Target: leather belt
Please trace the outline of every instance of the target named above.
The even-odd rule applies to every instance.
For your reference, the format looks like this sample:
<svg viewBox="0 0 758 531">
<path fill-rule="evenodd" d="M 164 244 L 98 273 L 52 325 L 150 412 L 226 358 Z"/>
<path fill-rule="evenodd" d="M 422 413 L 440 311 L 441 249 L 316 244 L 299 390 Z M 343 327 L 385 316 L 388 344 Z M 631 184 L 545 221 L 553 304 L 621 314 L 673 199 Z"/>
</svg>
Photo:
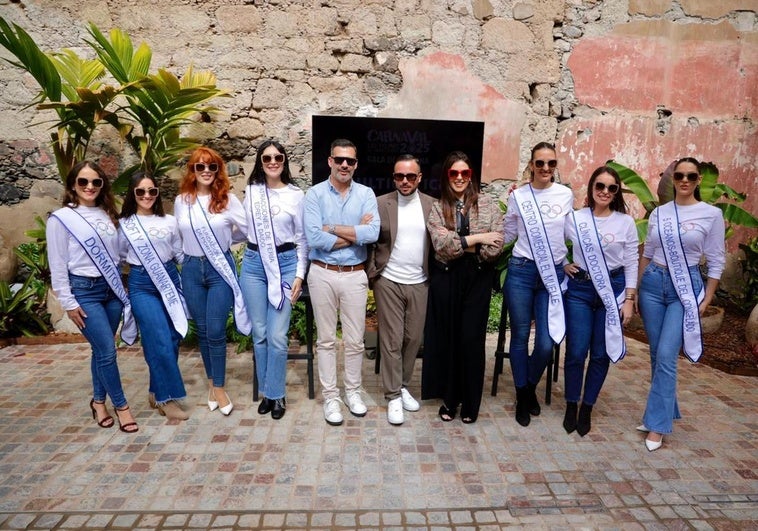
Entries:
<svg viewBox="0 0 758 531">
<path fill-rule="evenodd" d="M 311 263 L 328 270 L 334 271 L 345 272 L 350 272 L 364 270 L 365 268 L 365 264 L 361 263 L 354 265 L 344 265 L 328 264 L 324 262 L 317 260 L 312 260 Z"/>
<path fill-rule="evenodd" d="M 276 250 L 277 254 L 287 251 L 296 249 L 296 244 L 292 242 L 289 242 L 276 246 Z M 254 251 L 258 251 L 259 247 L 256 243 L 247 242 L 247 248 Z"/>
</svg>

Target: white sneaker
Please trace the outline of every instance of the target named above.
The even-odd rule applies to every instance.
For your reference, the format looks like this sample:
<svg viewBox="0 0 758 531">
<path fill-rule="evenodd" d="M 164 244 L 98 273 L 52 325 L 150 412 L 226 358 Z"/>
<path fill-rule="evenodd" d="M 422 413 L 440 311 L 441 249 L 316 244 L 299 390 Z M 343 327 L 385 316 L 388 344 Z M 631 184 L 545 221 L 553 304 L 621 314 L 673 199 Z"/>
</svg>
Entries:
<svg viewBox="0 0 758 531">
<path fill-rule="evenodd" d="M 393 425 L 401 425 L 404 421 L 404 417 L 402 399 L 403 398 L 399 397 L 389 401 L 388 404 L 387 414 L 388 422 Z"/>
<path fill-rule="evenodd" d="M 405 410 L 412 411 L 417 411 L 421 408 L 419 402 L 415 399 L 404 386 L 401 390 L 402 405 Z"/>
<path fill-rule="evenodd" d="M 361 397 L 361 393 L 360 389 L 354 389 L 352 390 L 347 390 L 346 393 L 347 404 L 350 411 L 354 416 L 361 417 L 365 416 L 367 412 L 367 408 Z"/>
<path fill-rule="evenodd" d="M 333 426 L 337 426 L 343 424 L 343 416 L 341 412 L 341 406 L 342 400 L 339 398 L 330 398 L 325 401 L 324 406 L 324 416 L 327 423 Z"/>
</svg>

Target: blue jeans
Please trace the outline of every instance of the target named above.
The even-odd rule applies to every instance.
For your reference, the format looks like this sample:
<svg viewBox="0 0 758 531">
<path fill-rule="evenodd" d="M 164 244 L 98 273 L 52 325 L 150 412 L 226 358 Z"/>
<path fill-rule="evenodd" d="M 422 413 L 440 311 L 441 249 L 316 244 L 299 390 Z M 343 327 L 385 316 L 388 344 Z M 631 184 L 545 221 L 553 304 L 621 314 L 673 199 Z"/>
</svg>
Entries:
<svg viewBox="0 0 758 531">
<path fill-rule="evenodd" d="M 103 277 L 92 278 L 69 274 L 69 279 L 72 293 L 86 316 L 82 333 L 92 347 L 91 369 L 93 384 L 93 397 L 96 402 L 104 402 L 108 395 L 114 407 L 121 408 L 127 405 L 120 378 L 114 338 L 122 315 L 123 305 L 110 288 Z"/>
<path fill-rule="evenodd" d="M 516 388 L 522 388 L 529 384 L 537 385 L 552 355 L 554 343 L 549 334 L 548 325 L 548 295 L 534 261 L 520 257 L 512 257 L 509 262 L 508 271 L 503 291 L 507 301 L 509 314 L 511 337 L 509 351 L 510 363 Z M 532 320 L 535 320 L 535 334 L 534 349 L 530 357 L 528 351 L 528 345 Z M 563 281 L 565 273 L 559 265 L 556 269 L 559 283 Z"/>
<path fill-rule="evenodd" d="M 578 279 L 569 278 L 567 291 L 564 297 L 567 335 L 564 372 L 565 380 L 565 398 L 567 402 L 581 402 L 587 405 L 594 406 L 607 374 L 610 361 L 606 351 L 605 336 L 605 327 L 606 310 L 590 278 Z M 625 288 L 624 270 L 621 268 L 612 272 L 610 279 L 614 295 L 618 296 Z M 584 381 L 584 366 L 588 351 L 590 356 Z M 584 383 L 584 392 L 582 397 L 582 389 L 583 379 Z"/>
<path fill-rule="evenodd" d="M 182 284 L 186 302 L 190 314 L 196 325 L 200 349 L 207 379 L 212 380 L 214 387 L 223 387 L 225 383 L 226 355 L 226 325 L 234 300 L 233 291 L 226 282 L 216 271 L 206 257 L 186 256 L 181 273 Z M 232 269 L 237 271 L 231 254 L 228 250 L 225 254 Z"/>
<path fill-rule="evenodd" d="M 684 311 L 667 269 L 650 262 L 643 274 L 639 289 L 639 306 L 645 329 L 649 342 L 651 361 L 651 386 L 643 419 L 644 425 L 651 431 L 662 434 L 670 434 L 673 430 L 673 420 L 681 418 L 676 396 L 678 356 L 683 344 L 683 325 Z M 691 266 L 689 270 L 695 293 L 699 292 L 703 286 L 702 278 L 697 266 Z"/>
<path fill-rule="evenodd" d="M 178 364 L 179 344 L 181 336 L 174 328 L 172 321 L 163 303 L 160 292 L 153 282 L 144 267 L 131 265 L 128 278 L 129 294 L 133 313 L 139 329 L 144 356 L 149 369 L 150 380 L 149 391 L 155 395 L 156 404 L 162 405 L 171 400 L 181 400 L 187 396 Z M 179 288 L 179 274 L 173 261 L 164 264 L 172 281 Z"/>
<path fill-rule="evenodd" d="M 267 299 L 267 277 L 259 251 L 247 248 L 244 254 L 241 267 L 240 282 L 245 304 L 252 322 L 252 334 L 257 378 L 264 396 L 270 400 L 285 397 L 286 364 L 288 351 L 288 335 L 291 311 L 291 302 L 288 294 L 285 298 L 282 310 L 277 310 Z M 297 265 L 297 251 L 293 249 L 278 254 L 279 266 L 282 281 L 290 285 L 294 282 Z"/>
</svg>

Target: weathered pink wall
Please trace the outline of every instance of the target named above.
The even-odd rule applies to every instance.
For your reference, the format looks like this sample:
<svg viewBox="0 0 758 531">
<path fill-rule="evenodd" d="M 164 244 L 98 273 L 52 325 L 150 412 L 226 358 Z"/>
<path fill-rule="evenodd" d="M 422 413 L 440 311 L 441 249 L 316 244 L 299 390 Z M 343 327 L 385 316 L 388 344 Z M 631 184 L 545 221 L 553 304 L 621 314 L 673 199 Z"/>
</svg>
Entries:
<svg viewBox="0 0 758 531">
<path fill-rule="evenodd" d="M 575 92 L 578 103 L 603 112 L 587 111 L 561 123 L 557 143 L 562 154 L 563 172 L 570 175 L 578 197 L 584 197 L 583 183 L 594 168 L 611 158 L 634 169 L 648 181 L 654 192 L 661 172 L 676 158 L 690 156 L 716 163 L 722 180 L 737 190 L 748 193 L 748 199 L 742 206 L 755 214 L 758 209 L 758 188 L 756 184 L 758 137 L 754 120 L 758 96 L 758 44 L 752 34 L 739 33 L 731 24 L 678 24 L 661 20 L 621 24 L 609 35 L 582 38 L 574 47 L 568 64 L 574 79 Z M 733 241 L 732 248 L 747 235 L 742 230 Z M 670 116 L 659 116 L 658 108 L 671 112 Z"/>
<path fill-rule="evenodd" d="M 526 106 L 508 99 L 470 72 L 462 56 L 440 52 L 436 52 L 421 58 L 401 61 L 400 67 L 403 77 L 403 85 L 400 91 L 390 99 L 387 106 L 380 115 L 386 117 L 447 119 L 454 120 L 485 121 L 485 128 L 482 179 L 486 183 L 498 179 L 511 179 L 517 174 L 519 167 L 520 132 L 526 116 Z"/>
</svg>

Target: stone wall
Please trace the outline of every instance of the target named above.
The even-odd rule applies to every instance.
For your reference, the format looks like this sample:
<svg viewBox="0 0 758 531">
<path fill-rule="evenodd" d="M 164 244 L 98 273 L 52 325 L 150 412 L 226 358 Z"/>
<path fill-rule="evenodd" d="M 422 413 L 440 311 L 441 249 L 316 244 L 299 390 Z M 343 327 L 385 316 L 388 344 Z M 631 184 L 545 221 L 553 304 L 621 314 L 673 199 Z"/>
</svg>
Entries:
<svg viewBox="0 0 758 531">
<path fill-rule="evenodd" d="M 0 16 L 23 27 L 47 50 L 71 47 L 85 54 L 86 23 L 91 20 L 104 30 L 116 26 L 128 32 L 136 43 L 144 40 L 153 48 L 153 68 L 166 67 L 179 75 L 189 65 L 215 71 L 219 86 L 229 89 L 233 97 L 216 100 L 223 114 L 202 129 L 208 143 L 249 172 L 255 145 L 266 137 L 278 137 L 291 150 L 292 170 L 304 187 L 310 180 L 310 117 L 314 114 L 479 120 L 486 121 L 483 178 L 496 193 L 522 173 L 531 145 L 544 139 L 558 143 L 562 180 L 571 182 L 579 204 L 585 195 L 584 184 L 593 168 L 611 158 L 635 168 L 655 186 L 660 172 L 674 158 L 688 154 L 717 163 L 726 182 L 750 194 L 746 207 L 756 211 L 756 154 L 758 150 L 755 122 L 758 51 L 757 0 L 255 0 L 107 0 L 38 0 L 0 1 Z M 0 66 L 0 237 L 8 244 L 18 244 L 35 214 L 43 214 L 57 205 L 60 188 L 47 142 L 50 114 L 25 107 L 36 93 L 35 82 L 5 61 Z M 106 130 L 101 132 L 91 149 L 106 154 L 114 170 L 128 163 L 119 159 L 120 146 Z M 243 173 L 236 176 L 239 192 Z"/>
</svg>

